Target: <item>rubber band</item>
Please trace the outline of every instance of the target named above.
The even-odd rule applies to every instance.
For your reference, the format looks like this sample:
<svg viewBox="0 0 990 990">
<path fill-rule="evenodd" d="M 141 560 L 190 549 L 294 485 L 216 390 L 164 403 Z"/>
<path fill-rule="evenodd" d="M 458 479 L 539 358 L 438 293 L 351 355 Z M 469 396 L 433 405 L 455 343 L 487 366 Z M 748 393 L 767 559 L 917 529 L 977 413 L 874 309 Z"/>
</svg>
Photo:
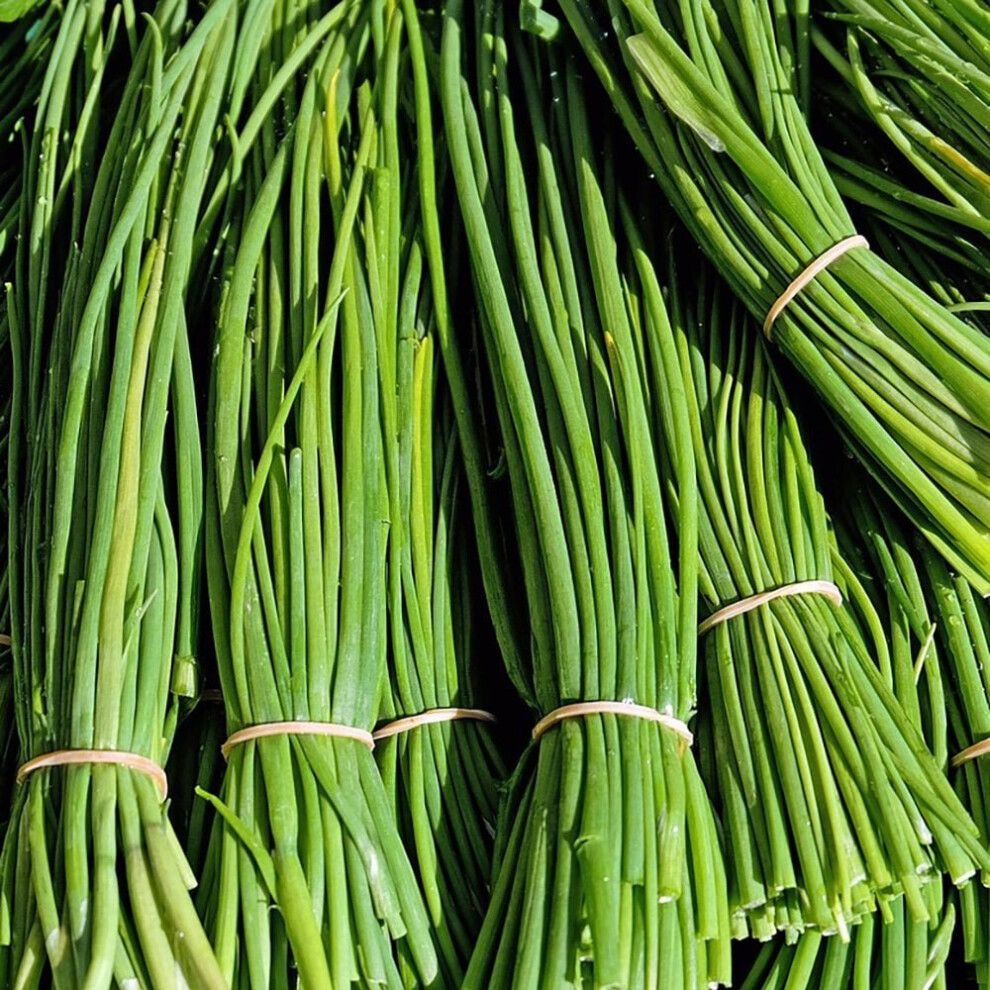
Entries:
<svg viewBox="0 0 990 990">
<path fill-rule="evenodd" d="M 363 729 L 343 724 L 306 721 L 281 721 L 283 722 L 264 723 L 246 727 L 231 734 L 220 748 L 224 759 L 228 759 L 230 751 L 235 747 L 251 740 L 282 735 L 309 735 L 331 737 L 349 738 L 362 743 L 370 750 L 374 750 L 374 739 L 371 733 Z"/>
<path fill-rule="evenodd" d="M 376 742 L 411 730 L 423 725 L 463 720 L 470 720 L 493 724 L 497 721 L 494 715 L 484 710 L 454 707 L 431 709 L 418 714 L 401 718 L 388 723 L 373 732 L 373 738 Z"/>
<path fill-rule="evenodd" d="M 774 323 L 783 311 L 818 274 L 847 252 L 856 248 L 870 249 L 866 238 L 859 234 L 844 238 L 809 263 L 804 270 L 795 277 L 770 308 L 763 325 L 763 333 L 770 340 Z"/>
<path fill-rule="evenodd" d="M 604 701 L 592 701 L 564 705 L 552 711 L 537 722 L 531 733 L 532 740 L 537 741 L 546 732 L 568 719 L 596 714 L 613 714 L 645 720 L 660 724 L 674 732 L 686 741 L 689 746 L 693 744 L 694 736 L 685 722 L 671 715 L 667 715 L 653 708 L 628 702 Z"/>
<path fill-rule="evenodd" d="M 223 703 L 224 700 L 223 695 L 221 690 L 214 688 L 208 688 L 203 690 L 200 696 L 200 700 L 205 703 Z"/>
<path fill-rule="evenodd" d="M 698 627 L 698 637 L 702 636 L 713 628 L 735 617 L 742 615 L 776 599 L 805 594 L 816 594 L 826 596 L 837 606 L 841 606 L 843 602 L 842 594 L 839 588 L 830 581 L 820 580 L 806 580 L 756 594 L 729 604 L 713 613 L 701 622 Z"/>
<path fill-rule="evenodd" d="M 961 751 L 952 758 L 951 762 L 951 766 L 955 768 L 980 757 L 990 752 L 990 738 L 986 738 Z"/>
<path fill-rule="evenodd" d="M 16 774 L 16 783 L 21 786 L 31 774 L 40 769 L 61 766 L 100 764 L 122 766 L 146 775 L 156 782 L 163 802 L 168 796 L 167 776 L 163 768 L 150 758 L 127 751 L 82 749 L 66 749 L 43 754 L 33 758 L 21 765 Z"/>
<path fill-rule="evenodd" d="M 12 646 L 12 641 L 10 636 L 5 634 L 0 634 L 0 647 L 7 647 Z"/>
</svg>

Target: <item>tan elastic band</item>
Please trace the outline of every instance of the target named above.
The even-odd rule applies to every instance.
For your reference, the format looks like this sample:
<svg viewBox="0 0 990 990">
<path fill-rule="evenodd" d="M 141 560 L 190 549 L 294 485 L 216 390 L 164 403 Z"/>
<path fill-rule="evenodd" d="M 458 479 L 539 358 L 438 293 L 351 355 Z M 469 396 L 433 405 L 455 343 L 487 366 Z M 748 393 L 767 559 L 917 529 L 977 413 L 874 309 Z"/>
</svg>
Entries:
<svg viewBox="0 0 990 990">
<path fill-rule="evenodd" d="M 812 261 L 787 287 L 770 308 L 763 325 L 763 331 L 766 337 L 770 338 L 774 323 L 783 311 L 815 277 L 836 260 L 849 251 L 856 248 L 869 249 L 869 244 L 865 237 L 857 234 L 843 239 Z"/>
<path fill-rule="evenodd" d="M 432 709 L 412 716 L 400 718 L 389 723 L 374 731 L 373 738 L 376 742 L 411 730 L 423 725 L 462 720 L 471 720 L 495 724 L 497 719 L 492 714 L 484 710 L 465 708 L 452 707 Z"/>
<path fill-rule="evenodd" d="M 951 765 L 954 768 L 980 757 L 990 752 L 990 738 L 986 738 L 961 751 L 952 758 Z"/>
<path fill-rule="evenodd" d="M 12 642 L 11 637 L 5 634 L 0 634 L 0 646 L 11 646 Z"/>
<path fill-rule="evenodd" d="M 164 769 L 154 761 L 142 755 L 125 751 L 78 749 L 66 749 L 40 755 L 25 762 L 18 770 L 16 776 L 17 784 L 22 785 L 31 773 L 44 768 L 72 765 L 108 764 L 122 766 L 144 774 L 154 780 L 159 790 L 162 801 L 168 796 L 168 783 Z"/>
<path fill-rule="evenodd" d="M 223 695 L 221 690 L 217 689 L 204 689 L 200 696 L 202 701 L 206 703 L 223 703 Z"/>
<path fill-rule="evenodd" d="M 699 624 L 698 631 L 699 637 L 718 625 L 755 609 L 771 601 L 781 598 L 806 594 L 818 594 L 829 598 L 837 606 L 841 606 L 843 601 L 840 589 L 830 581 L 820 580 L 809 580 L 791 584 L 756 594 L 725 606 L 710 615 Z"/>
<path fill-rule="evenodd" d="M 331 737 L 349 738 L 362 743 L 370 750 L 374 748 L 374 740 L 371 732 L 355 727 L 341 724 L 306 721 L 285 721 L 281 722 L 265 723 L 246 727 L 231 734 L 221 747 L 222 756 L 227 759 L 231 750 L 236 746 L 255 739 L 283 735 L 311 735 Z"/>
<path fill-rule="evenodd" d="M 530 736 L 535 742 L 545 733 L 567 719 L 597 714 L 613 714 L 636 718 L 657 723 L 671 730 L 683 738 L 689 746 L 693 744 L 693 734 L 685 722 L 673 716 L 665 714 L 653 708 L 628 702 L 604 701 L 592 701 L 565 705 L 554 710 L 539 720 L 534 727 Z"/>
</svg>

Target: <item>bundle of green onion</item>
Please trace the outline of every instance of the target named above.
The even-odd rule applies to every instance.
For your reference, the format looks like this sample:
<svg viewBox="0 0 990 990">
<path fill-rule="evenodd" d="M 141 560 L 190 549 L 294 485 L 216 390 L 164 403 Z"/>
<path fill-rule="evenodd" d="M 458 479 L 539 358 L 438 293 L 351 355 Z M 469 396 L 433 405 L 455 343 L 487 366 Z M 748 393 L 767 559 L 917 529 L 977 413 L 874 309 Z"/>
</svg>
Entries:
<svg viewBox="0 0 990 990">
<path fill-rule="evenodd" d="M 713 745 L 711 780 L 725 830 L 731 906 L 756 937 L 767 937 L 773 930 L 815 928 L 844 937 L 852 920 L 903 893 L 913 919 L 927 921 L 930 915 L 929 877 L 942 866 L 959 885 L 990 864 L 980 831 L 968 817 L 929 751 L 885 664 L 876 664 L 875 651 L 887 648 L 867 641 L 837 602 L 833 571 L 824 507 L 798 423 L 768 361 L 765 345 L 738 304 L 721 292 L 699 259 L 689 259 L 700 272 L 695 293 L 679 290 L 678 269 L 671 277 L 671 322 L 687 388 L 701 499 L 702 591 L 713 611 L 701 625 L 707 657 L 705 714 L 699 733 Z M 756 595 L 782 592 L 788 596 L 762 601 Z M 678 426 L 672 417 L 665 426 L 670 436 Z M 722 609 L 742 602 L 735 614 Z"/>
<path fill-rule="evenodd" d="M 285 985 L 295 969 L 305 986 L 402 985 L 404 972 L 429 985 L 439 969 L 430 921 L 370 747 L 387 677 L 386 566 L 390 518 L 389 483 L 395 468 L 396 390 L 399 334 L 413 331 L 417 294 L 401 236 L 411 210 L 399 157 L 398 93 L 403 52 L 401 19 L 393 4 L 346 2 L 319 19 L 303 4 L 290 32 L 270 5 L 268 21 L 243 20 L 243 54 L 229 99 L 252 112 L 231 142 L 231 162 L 221 174 L 229 192 L 215 212 L 228 218 L 211 399 L 207 563 L 216 644 L 229 733 L 222 799 L 212 799 L 220 814 L 207 859 L 202 906 L 226 982 L 240 986 Z"/>
<path fill-rule="evenodd" d="M 375 753 L 409 854 L 413 858 L 435 930 L 442 963 L 443 985 L 459 986 L 485 913 L 497 803 L 497 786 L 506 775 L 491 734 L 490 715 L 481 706 L 470 666 L 476 644 L 471 634 L 471 573 L 460 517 L 458 449 L 443 395 L 436 396 L 436 353 L 422 313 L 415 312 L 422 267 L 414 245 L 404 281 L 405 306 L 395 353 L 379 353 L 398 373 L 393 379 L 397 431 L 385 434 L 396 439 L 391 451 L 389 552 L 390 692 L 383 701 Z"/>
<path fill-rule="evenodd" d="M 941 553 L 983 592 L 990 591 L 990 342 L 857 242 L 851 220 L 809 132 L 802 103 L 808 98 L 808 39 L 806 15 L 782 16 L 765 0 L 673 8 L 643 0 L 609 0 L 606 14 L 576 0 L 562 0 L 561 7 L 648 167 L 702 247 L 779 348 L 809 380 L 844 431 L 850 444 Z M 787 288 L 817 259 L 840 244 L 844 252 L 798 289 L 776 317 Z"/>
<path fill-rule="evenodd" d="M 963 578 L 951 574 L 944 561 L 908 529 L 883 497 L 864 481 L 859 491 L 846 484 L 839 493 L 843 508 L 837 519 L 838 543 L 847 562 L 847 592 L 863 629 L 872 631 L 881 665 L 914 722 L 922 727 L 936 759 L 947 768 L 961 799 L 982 829 L 990 822 L 985 773 L 978 756 L 956 767 L 958 756 L 990 735 L 990 711 L 985 667 L 990 660 L 990 617 L 985 604 Z M 990 948 L 988 944 L 988 894 L 982 887 L 969 883 L 958 892 L 965 958 L 974 964 L 980 984 L 987 983 Z M 905 976 L 896 966 L 884 972 L 884 980 L 901 980 L 900 986 L 931 985 L 921 981 L 924 929 L 915 933 L 914 977 Z M 929 929 L 929 965 L 936 948 L 940 958 L 947 916 L 937 930 Z M 890 650 L 880 649 L 883 639 L 884 629 Z"/>
<path fill-rule="evenodd" d="M 922 188 L 906 191 L 910 204 L 929 216 L 933 226 L 951 221 L 969 232 L 982 248 L 990 231 L 990 142 L 986 134 L 990 113 L 990 46 L 987 42 L 990 13 L 979 4 L 930 4 L 912 0 L 897 4 L 886 0 L 833 0 L 811 34 L 816 47 L 835 70 L 837 96 L 869 131 L 883 150 L 903 161 Z M 849 151 L 853 157 L 836 162 L 860 188 L 884 195 L 887 177 L 874 168 L 863 169 L 858 160 L 865 152 L 861 141 Z"/>
<path fill-rule="evenodd" d="M 466 495 L 450 395 L 439 368 L 436 321 L 446 317 L 446 302 L 438 307 L 434 297 L 447 294 L 447 265 L 432 231 L 440 227 L 433 163 L 422 159 L 431 154 L 432 132 L 426 52 L 414 5 L 404 5 L 409 56 L 414 60 L 418 92 L 413 93 L 416 126 L 399 135 L 404 140 L 395 150 L 398 161 L 419 142 L 421 201 L 416 209 L 406 208 L 400 243 L 391 245 L 399 259 L 392 276 L 402 285 L 397 321 L 378 339 L 388 497 L 389 691 L 384 699 L 376 734 L 376 754 L 407 848 L 413 858 L 436 934 L 443 985 L 459 986 L 486 910 L 498 784 L 506 775 L 484 710 L 481 677 L 471 675 L 476 647 L 473 635 L 472 561 L 467 552 L 463 505 Z M 404 179 L 406 201 L 416 208 Z M 426 268 L 437 269 L 431 286 Z"/>
<path fill-rule="evenodd" d="M 918 545 L 913 556 L 932 616 L 933 649 L 938 649 L 947 682 L 946 696 L 949 724 L 949 771 L 960 797 L 982 828 L 990 827 L 990 782 L 983 743 L 990 735 L 990 609 L 965 579 L 952 573 L 942 560 L 926 546 Z M 966 959 L 974 964 L 980 984 L 990 983 L 990 895 L 984 890 L 972 885 L 960 891 L 961 924 Z M 900 569 L 906 573 L 909 566 L 905 563 Z"/>
<path fill-rule="evenodd" d="M 0 863 L 0 984 L 102 987 L 128 985 L 223 987 L 223 980 L 187 890 L 194 882 L 165 814 L 163 764 L 172 740 L 177 705 L 170 691 L 173 675 L 191 664 L 195 631 L 199 533 L 198 431 L 184 312 L 193 236 L 234 37 L 228 0 L 215 2 L 191 28 L 183 3 L 165 0 L 139 20 L 132 9 L 71 1 L 60 12 L 38 104 L 26 123 L 15 284 L 6 294 L 14 374 L 9 459 L 10 606 L 20 755 L 25 760 Z"/>
<path fill-rule="evenodd" d="M 947 765 L 947 722 L 943 670 L 926 590 L 926 581 L 917 564 L 915 548 L 885 504 L 883 494 L 868 490 L 869 482 L 853 473 L 853 483 L 841 483 L 835 499 L 837 545 L 833 547 L 834 569 L 847 603 L 846 635 L 858 636 L 875 657 L 884 681 L 893 688 L 905 718 L 923 734 L 941 768 Z M 946 967 L 956 923 L 955 896 L 945 897 L 939 880 L 925 886 L 930 917 L 915 919 L 903 898 L 880 901 L 881 915 L 865 914 L 850 929 L 848 942 L 810 929 L 795 937 L 769 942 L 749 968 L 742 985 L 747 988 L 835 986 L 872 987 L 877 985 L 922 990 L 949 985 Z M 986 898 L 980 888 L 970 883 L 959 895 L 963 902 Z M 937 556 L 926 548 L 926 554 L 944 568 Z"/>
<path fill-rule="evenodd" d="M 472 11 L 456 0 L 444 8 L 441 71 L 444 122 L 467 239 L 514 520 L 523 595 L 531 632 L 531 659 L 509 656 L 509 674 L 540 720 L 536 738 L 515 773 L 501 820 L 492 901 L 464 986 L 702 986 L 729 980 L 729 925 L 721 852 L 710 805 L 685 736 L 695 697 L 697 546 L 693 464 L 676 361 L 670 354 L 647 354 L 636 316 L 650 327 L 665 318 L 659 288 L 649 282 L 635 299 L 627 298 L 610 209 L 615 203 L 614 159 L 597 153 L 573 60 L 511 30 L 503 6 L 490 0 Z M 679 546 L 672 546 L 662 497 L 672 470 L 682 493 Z M 683 417 L 676 450 L 666 449 L 656 428 L 656 404 L 666 401 Z"/>
</svg>

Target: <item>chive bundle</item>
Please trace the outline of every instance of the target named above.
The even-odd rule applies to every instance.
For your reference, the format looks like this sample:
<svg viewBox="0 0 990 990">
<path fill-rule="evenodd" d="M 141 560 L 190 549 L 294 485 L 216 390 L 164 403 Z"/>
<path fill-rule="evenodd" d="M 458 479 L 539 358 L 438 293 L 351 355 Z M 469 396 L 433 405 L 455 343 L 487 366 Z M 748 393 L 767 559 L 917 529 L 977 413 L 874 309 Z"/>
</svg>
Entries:
<svg viewBox="0 0 990 990">
<path fill-rule="evenodd" d="M 165 0 L 146 18 L 100 4 L 67 3 L 60 13 L 36 107 L 26 122 L 15 281 L 6 294 L 14 375 L 9 458 L 10 607 L 20 760 L 66 750 L 120 750 L 162 766 L 171 744 L 177 705 L 169 689 L 176 670 L 194 661 L 199 531 L 198 434 L 185 319 L 188 264 L 224 76 L 234 42 L 227 1 L 213 4 L 195 26 L 186 26 L 184 6 Z M 17 791 L 0 864 L 0 980 L 4 985 L 107 986 L 116 983 L 221 987 L 222 978 L 187 889 L 195 883 L 166 817 L 157 783 L 121 758 L 111 763 L 37 769 Z M 113 60 L 121 85 L 112 86 L 106 69 Z M 166 420 L 189 430 L 180 440 Z"/>
<path fill-rule="evenodd" d="M 933 684 L 930 668 L 937 663 L 945 683 L 943 720 L 932 740 L 934 752 L 955 756 L 990 736 L 990 684 L 987 673 L 990 667 L 990 611 L 965 578 L 952 574 L 942 559 L 924 544 L 912 539 L 899 519 L 875 497 L 860 530 L 873 542 L 875 556 L 882 552 L 882 575 L 904 616 L 902 638 L 916 651 L 915 668 L 922 664 L 929 670 L 926 681 Z M 959 906 L 965 958 L 974 965 L 980 984 L 990 981 L 990 899 L 985 889 L 970 884 L 959 892 Z M 948 772 L 960 797 L 982 829 L 990 823 L 986 759 L 980 756 L 957 767 L 950 758 Z M 900 662 L 906 679 L 911 661 L 909 655 Z M 940 705 L 931 705 L 933 714 Z"/>
<path fill-rule="evenodd" d="M 934 640 L 946 673 L 950 755 L 959 754 L 990 736 L 990 612 L 986 603 L 962 577 L 953 574 L 941 559 L 924 546 L 918 546 L 915 558 L 936 629 Z M 961 924 L 966 960 L 975 964 L 977 978 L 982 985 L 990 981 L 990 897 L 985 890 L 969 886 L 960 892 Z M 990 826 L 990 784 L 985 756 L 955 767 L 951 760 L 949 772 L 960 796 L 976 821 L 984 828 Z"/>
<path fill-rule="evenodd" d="M 397 370 L 387 359 L 410 324 L 411 291 L 401 241 L 406 210 L 398 151 L 398 95 L 402 22 L 391 4 L 346 3 L 287 39 L 277 17 L 260 27 L 245 16 L 245 47 L 293 45 L 282 66 L 297 56 L 305 74 L 293 87 L 264 53 L 238 93 L 245 106 L 276 103 L 280 125 L 269 116 L 253 138 L 231 142 L 235 164 L 220 174 L 243 177 L 217 209 L 236 231 L 226 237 L 211 396 L 207 560 L 214 629 L 229 733 L 286 720 L 363 731 L 368 739 L 380 713 L 386 673 L 390 460 Z M 211 799 L 220 813 L 204 873 L 203 911 L 226 982 L 250 987 L 286 983 L 294 969 L 307 987 L 402 983 L 400 967 L 426 985 L 438 974 L 430 920 L 398 832 L 373 754 L 359 739 L 307 734 L 297 728 L 230 747 L 221 797 Z"/>
<path fill-rule="evenodd" d="M 850 617 L 819 594 L 806 594 L 774 600 L 705 632 L 707 706 L 705 724 L 712 745 L 712 781 L 725 831 L 732 908 L 756 937 L 768 937 L 773 930 L 814 928 L 845 937 L 851 921 L 903 893 L 914 920 L 928 920 L 932 895 L 927 882 L 943 866 L 959 885 L 988 865 L 982 837 L 928 751 L 909 708 L 873 657 L 874 647 L 850 625 Z M 739 306 L 720 293 L 703 273 L 696 293 L 674 291 L 671 320 L 686 382 L 701 499 L 702 591 L 712 609 L 797 582 L 833 579 L 824 506 L 796 418 L 768 361 L 764 344 Z"/>
<path fill-rule="evenodd" d="M 836 71 L 835 85 L 854 116 L 871 128 L 881 148 L 904 163 L 920 187 L 907 195 L 911 205 L 941 223 L 951 219 L 981 243 L 990 231 L 990 145 L 985 132 L 990 113 L 990 47 L 987 43 L 990 15 L 978 5 L 891 3 L 886 0 L 834 0 L 830 17 L 823 17 L 812 34 L 815 45 Z M 845 169 L 865 188 L 887 193 L 886 178 L 875 170 L 862 170 L 857 161 L 845 160 Z"/>
<path fill-rule="evenodd" d="M 402 726 L 401 719 L 457 708 L 480 711 L 469 663 L 477 644 L 471 634 L 470 566 L 459 518 L 462 500 L 453 423 L 443 395 L 436 396 L 436 352 L 426 325 L 410 300 L 399 324 L 396 352 L 389 355 L 398 385 L 396 407 L 398 428 L 393 452 L 389 541 L 390 609 L 390 692 L 384 700 L 380 716 L 383 731 Z M 491 842 L 497 810 L 496 787 L 506 775 L 487 722 L 477 717 L 415 725 L 376 741 L 376 756 L 408 850 L 413 855 L 443 961 L 444 985 L 459 985 L 482 922 L 491 867 Z M 406 299 L 415 301 L 423 275 L 419 252 L 413 247 L 405 281 Z"/>
<path fill-rule="evenodd" d="M 391 335 L 380 338 L 378 356 L 382 378 L 383 412 L 389 503 L 388 591 L 389 611 L 389 684 L 380 713 L 381 731 L 401 730 L 376 741 L 376 756 L 408 850 L 413 856 L 440 949 L 445 985 L 459 985 L 483 918 L 491 863 L 491 837 L 497 810 L 496 786 L 506 776 L 488 724 L 477 717 L 403 727 L 403 719 L 458 708 L 478 712 L 481 705 L 469 662 L 478 644 L 472 635 L 471 568 L 462 521 L 463 483 L 450 403 L 439 368 L 433 328 L 435 320 L 421 243 L 419 214 L 414 211 L 404 216 L 405 272 L 395 274 L 401 281 L 401 301 Z"/>
<path fill-rule="evenodd" d="M 616 176 L 607 153 L 602 164 L 593 146 L 590 117 L 571 59 L 523 39 L 497 3 L 481 3 L 470 18 L 460 2 L 446 3 L 440 65 L 444 123 L 469 251 L 516 532 L 521 583 L 532 636 L 531 660 L 510 663 L 509 674 L 538 717 L 578 701 L 635 702 L 684 721 L 694 708 L 697 553 L 693 466 L 683 430 L 676 453 L 665 450 L 652 424 L 665 373 L 677 374 L 669 355 L 647 357 L 632 321 L 633 306 L 641 306 L 644 321 L 664 319 L 658 288 L 649 284 L 636 301 L 627 300 L 613 224 Z M 675 731 L 637 718 L 597 712 L 562 720 L 532 745 L 515 772 L 502 815 L 492 902 L 464 984 L 471 987 L 516 985 L 695 986 L 728 981 L 729 927 L 720 847 L 711 810 L 690 750 Z M 679 546 L 671 545 L 662 493 L 670 462 L 683 492 Z M 687 413 L 673 378 L 668 392 L 677 412 Z"/>
<path fill-rule="evenodd" d="M 609 23 L 585 4 L 563 0 L 561 7 L 647 165 L 698 242 L 754 316 L 762 323 L 785 287 L 815 259 L 854 232 L 850 218 L 808 129 L 803 108 L 808 98 L 809 42 L 806 17 L 775 17 L 766 5 L 730 2 L 716 12 L 687 6 L 677 15 L 646 0 L 609 0 Z M 844 254 L 799 292 L 772 326 L 774 344 L 808 379 L 845 432 L 850 444 L 947 560 L 984 592 L 990 590 L 989 420 L 990 342 L 869 251 L 861 248 Z"/>
</svg>

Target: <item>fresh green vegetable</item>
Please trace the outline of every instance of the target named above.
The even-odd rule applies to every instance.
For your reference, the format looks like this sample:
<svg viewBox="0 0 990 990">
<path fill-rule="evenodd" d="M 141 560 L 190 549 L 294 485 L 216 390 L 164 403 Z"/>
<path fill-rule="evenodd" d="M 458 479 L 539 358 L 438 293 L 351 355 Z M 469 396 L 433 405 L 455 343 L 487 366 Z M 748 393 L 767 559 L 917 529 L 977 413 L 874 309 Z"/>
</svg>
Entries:
<svg viewBox="0 0 990 990">
<path fill-rule="evenodd" d="M 21 760 L 65 749 L 128 751 L 163 765 L 171 744 L 178 704 L 169 689 L 175 673 L 194 665 L 202 492 L 198 480 L 199 444 L 185 311 L 190 253 L 234 38 L 231 2 L 217 0 L 190 26 L 183 3 L 165 0 L 141 20 L 131 10 L 69 0 L 58 20 L 37 105 L 25 122 L 25 152 L 18 227 L 16 279 L 4 299 L 12 350 L 13 389 L 9 447 L 9 566 L 14 675 Z M 187 889 L 195 882 L 172 832 L 154 780 L 122 764 L 44 768 L 32 774 L 16 795 L 0 865 L 0 983 L 7 986 L 108 987 L 113 984 L 222 986 L 223 979 Z"/>
<path fill-rule="evenodd" d="M 982 836 L 944 778 L 944 729 L 940 761 L 933 759 L 917 726 L 914 686 L 905 698 L 874 655 L 887 644 L 868 642 L 842 607 L 815 593 L 778 599 L 705 632 L 707 691 L 701 734 L 711 742 L 710 781 L 725 831 L 732 909 L 754 935 L 765 938 L 775 929 L 816 929 L 845 938 L 851 921 L 904 894 L 912 919 L 927 922 L 932 912 L 928 881 L 942 866 L 959 885 L 989 864 Z M 702 262 L 683 250 L 684 259 L 670 276 L 671 324 L 686 384 L 701 498 L 702 591 L 712 612 L 729 603 L 805 580 L 834 580 L 824 507 L 797 418 L 769 362 L 766 345 L 738 304 L 726 296 Z M 695 271 L 695 288 L 681 289 L 680 271 Z M 677 427 L 672 418 L 665 425 L 669 437 Z M 645 244 L 641 258 L 657 254 Z"/>
<path fill-rule="evenodd" d="M 645 354 L 623 292 L 623 271 L 617 262 L 614 158 L 599 154 L 573 59 L 519 34 L 500 3 L 484 2 L 471 11 L 456 0 L 445 5 L 440 70 L 444 121 L 471 264 L 515 527 L 519 572 L 512 582 L 529 617 L 530 656 L 506 658 L 515 685 L 538 716 L 573 701 L 634 701 L 686 721 L 694 709 L 697 593 L 697 502 L 686 426 L 669 452 L 655 428 L 655 405 L 663 394 L 686 417 L 675 364 Z M 672 729 L 626 715 L 595 714 L 566 720 L 540 737 L 517 767 L 501 817 L 492 901 L 464 986 L 697 986 L 728 981 L 729 925 L 721 851 L 711 810 L 691 751 Z M 672 546 L 662 496 L 671 460 L 683 495 L 679 546 Z M 643 320 L 664 319 L 658 294 L 649 298 Z"/>
<path fill-rule="evenodd" d="M 782 291 L 809 263 L 855 230 L 807 126 L 804 108 L 809 98 L 807 13 L 779 17 L 770 3 L 734 1 L 717 7 L 683 6 L 678 10 L 646 0 L 608 0 L 607 13 L 579 0 L 562 0 L 561 8 L 646 164 L 692 233 L 750 311 L 761 323 Z M 883 482 L 937 549 L 984 593 L 990 589 L 990 342 L 869 251 L 859 248 L 843 255 L 799 294 L 772 327 L 774 344 L 807 378 L 844 431 L 853 450 Z"/>
<path fill-rule="evenodd" d="M 379 720 L 385 725 L 403 717 L 452 707 L 481 709 L 484 696 L 471 682 L 484 679 L 481 670 L 472 678 L 471 662 L 478 644 L 471 634 L 471 572 L 461 525 L 458 452 L 449 411 L 435 394 L 436 354 L 431 337 L 410 303 L 407 326 L 400 325 L 394 366 L 399 372 L 396 408 L 398 429 L 392 465 L 397 468 L 392 495 L 389 556 L 390 591 L 391 697 L 386 697 Z M 414 861 L 438 940 L 446 986 L 459 986 L 484 916 L 498 799 L 496 789 L 506 775 L 488 723 L 469 719 L 417 726 L 376 741 L 376 755 L 407 849 Z M 414 249 L 406 281 L 407 299 L 414 299 L 421 267 Z"/>
<path fill-rule="evenodd" d="M 389 587 L 390 689 L 383 701 L 380 719 L 384 727 L 402 718 L 453 706 L 475 710 L 484 707 L 470 665 L 478 644 L 472 635 L 471 565 L 462 524 L 462 478 L 453 420 L 434 344 L 432 305 L 417 231 L 419 215 L 411 213 L 402 239 L 407 246 L 399 315 L 392 338 L 381 339 L 378 354 L 383 396 L 384 428 L 390 511 L 388 571 Z M 482 923 L 491 868 L 491 841 L 497 809 L 497 785 L 506 775 L 487 722 L 470 719 L 421 725 L 376 741 L 376 756 L 408 850 L 415 863 L 440 948 L 445 985 L 459 985 Z"/>
<path fill-rule="evenodd" d="M 15 22 L 24 17 L 34 8 L 44 1 L 42 0 L 0 0 L 0 23 L 4 23 Z"/>
<path fill-rule="evenodd" d="M 229 731 L 289 719 L 371 730 L 378 719 L 387 675 L 387 561 L 395 445 L 398 335 L 411 329 L 408 243 L 401 241 L 407 213 L 399 151 L 399 93 L 403 24 L 395 4 L 345 2 L 317 20 L 308 4 L 299 9 L 299 33 L 287 32 L 274 8 L 259 24 L 245 16 L 244 59 L 233 73 L 232 120 L 248 117 L 231 142 L 230 164 L 220 166 L 215 215 L 228 217 L 210 415 L 207 559 L 215 639 Z M 246 741 L 230 751 L 221 797 L 211 799 L 221 813 L 204 876 L 204 912 L 226 982 L 238 986 L 287 985 L 294 969 L 305 986 L 402 985 L 402 971 L 429 985 L 439 971 L 432 927 L 372 753 L 359 740 L 293 733 Z"/>
<path fill-rule="evenodd" d="M 822 79 L 836 87 L 838 98 L 857 121 L 861 135 L 866 127 L 876 140 L 850 146 L 849 157 L 835 162 L 852 180 L 851 192 L 873 189 L 878 208 L 896 215 L 901 205 L 888 199 L 891 193 L 921 214 L 919 227 L 926 216 L 933 228 L 950 222 L 966 230 L 982 249 L 990 229 L 990 143 L 986 135 L 990 114 L 990 47 L 987 42 L 990 14 L 979 4 L 929 4 L 911 0 L 900 4 L 882 0 L 832 0 L 829 13 L 820 17 L 812 34 L 816 48 L 836 72 L 833 78 L 823 66 Z M 893 182 L 876 168 L 862 168 L 861 158 L 879 153 L 903 163 L 915 181 Z"/>
</svg>

